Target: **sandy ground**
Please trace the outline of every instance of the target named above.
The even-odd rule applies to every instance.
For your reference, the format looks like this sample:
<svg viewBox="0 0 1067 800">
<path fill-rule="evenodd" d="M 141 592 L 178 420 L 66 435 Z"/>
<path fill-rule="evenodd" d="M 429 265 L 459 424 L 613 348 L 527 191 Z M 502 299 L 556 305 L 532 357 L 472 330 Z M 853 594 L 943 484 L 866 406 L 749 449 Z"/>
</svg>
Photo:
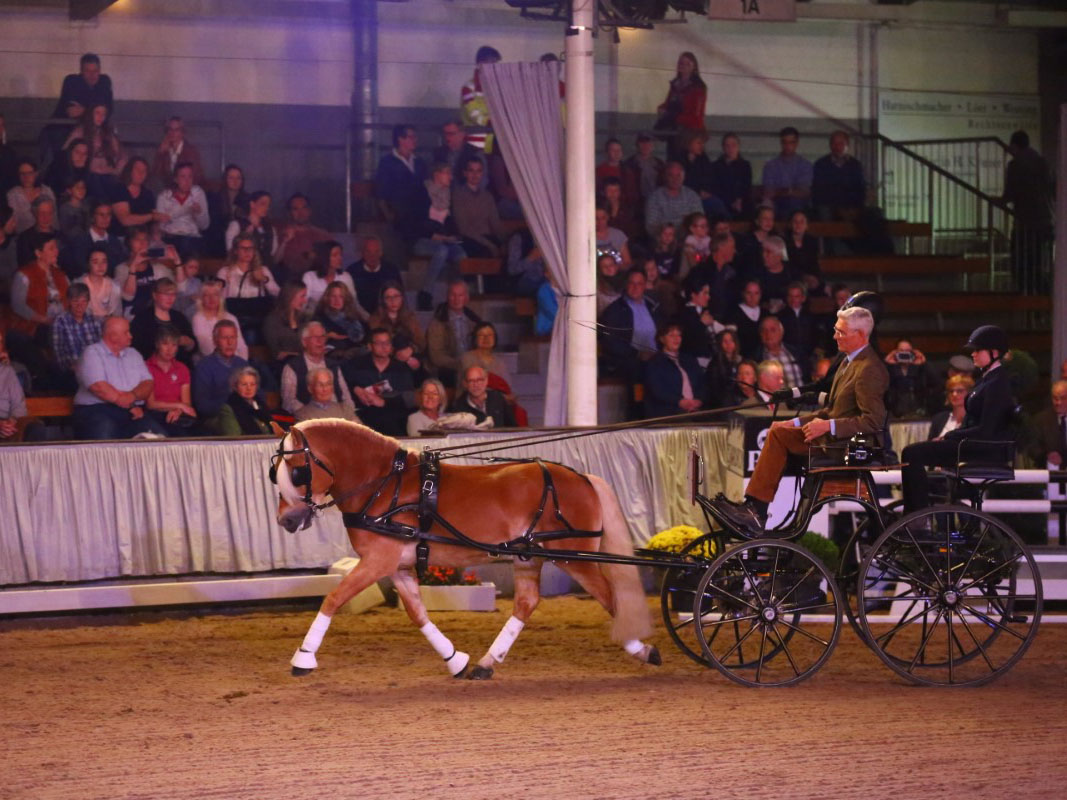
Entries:
<svg viewBox="0 0 1067 800">
<path fill-rule="evenodd" d="M 1067 625 L 1045 625 L 1025 659 L 1000 681 L 977 689 L 947 690 L 906 686 L 846 629 L 829 665 L 803 685 L 785 689 L 745 689 L 681 656 L 660 629 L 655 636 L 666 661 L 661 668 L 638 665 L 608 640 L 605 614 L 588 598 L 546 599 L 492 682 L 454 681 L 403 614 L 393 608 L 336 619 L 319 653 L 320 670 L 303 680 L 290 677 L 287 663 L 314 612 L 265 609 L 226 614 L 138 613 L 87 618 L 0 622 L 0 798 L 688 798 L 1061 798 L 1067 775 Z M 435 621 L 460 647 L 481 655 L 508 614 L 503 600 L 498 614 L 437 613 Z"/>
</svg>

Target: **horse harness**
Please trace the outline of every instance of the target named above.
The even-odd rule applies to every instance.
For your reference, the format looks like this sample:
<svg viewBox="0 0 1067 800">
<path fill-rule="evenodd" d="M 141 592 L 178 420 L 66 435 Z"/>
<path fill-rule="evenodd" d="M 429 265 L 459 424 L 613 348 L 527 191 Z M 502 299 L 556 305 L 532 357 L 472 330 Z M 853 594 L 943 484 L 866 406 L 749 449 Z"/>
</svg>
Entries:
<svg viewBox="0 0 1067 800">
<path fill-rule="evenodd" d="M 421 580 L 428 564 L 430 543 L 468 546 L 498 557 L 516 557 L 527 562 L 537 553 L 547 552 L 541 543 L 559 539 L 600 537 L 604 531 L 577 529 L 567 520 L 560 507 L 557 488 L 547 463 L 541 459 L 490 459 L 495 462 L 518 463 L 536 463 L 541 471 L 543 486 L 539 503 L 525 532 L 516 538 L 494 545 L 476 541 L 455 527 L 438 512 L 440 461 L 437 452 L 425 451 L 419 455 L 419 497 L 417 502 L 400 504 L 399 499 L 403 477 L 409 468 L 406 449 L 398 448 L 394 454 L 390 472 L 380 479 L 377 486 L 359 512 L 342 511 L 343 525 L 403 540 L 416 542 L 416 571 Z M 331 507 L 369 485 L 363 484 L 323 504 L 314 504 L 311 495 L 311 463 L 317 465 L 333 477 L 334 473 L 311 451 L 305 438 L 302 448 L 283 450 L 282 439 L 272 460 L 270 479 L 276 483 L 277 463 L 289 455 L 304 455 L 305 463 L 292 468 L 291 476 L 294 486 L 306 486 L 304 503 L 315 512 Z M 561 528 L 535 532 L 544 515 L 550 497 L 555 508 L 554 516 Z M 392 495 L 387 509 L 379 514 L 368 513 L 371 507 L 391 490 Z M 394 519 L 398 514 L 416 513 L 418 523 L 416 527 Z M 435 522 L 453 536 L 429 533 Z M 310 525 L 310 514 L 302 529 Z"/>
</svg>

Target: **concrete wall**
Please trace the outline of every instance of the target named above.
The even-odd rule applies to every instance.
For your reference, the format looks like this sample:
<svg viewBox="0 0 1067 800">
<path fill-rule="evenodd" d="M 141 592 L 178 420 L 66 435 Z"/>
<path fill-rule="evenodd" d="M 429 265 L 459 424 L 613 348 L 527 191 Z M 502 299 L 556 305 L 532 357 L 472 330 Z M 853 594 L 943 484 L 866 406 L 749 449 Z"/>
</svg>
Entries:
<svg viewBox="0 0 1067 800">
<path fill-rule="evenodd" d="M 311 195 L 326 223 L 343 224 L 345 140 L 353 66 L 348 0 L 201 0 L 179 3 L 162 0 L 122 0 L 91 23 L 71 23 L 60 8 L 0 12 L 0 102 L 14 139 L 33 138 L 38 119 L 49 113 L 64 75 L 75 70 L 80 52 L 98 51 L 115 84 L 118 121 L 123 138 L 146 150 L 158 139 L 161 119 L 174 112 L 187 118 L 211 165 L 225 158 L 245 165 L 251 186 L 281 194 L 298 189 Z M 865 21 L 804 19 L 794 24 L 723 23 L 700 19 L 647 31 L 622 30 L 616 46 L 610 32 L 602 32 L 596 44 L 598 126 L 602 132 L 648 126 L 664 96 L 679 51 L 693 50 L 709 87 L 708 122 L 712 131 L 744 130 L 746 153 L 757 162 L 774 150 L 774 137 L 755 135 L 791 122 L 805 131 L 826 132 L 837 119 L 860 127 L 874 124 L 874 88 L 1034 95 L 1038 87 L 1036 35 L 994 27 L 989 5 L 922 3 L 950 8 L 936 20 L 878 25 Z M 469 78 L 476 47 L 490 42 L 509 60 L 533 60 L 543 53 L 563 50 L 563 24 L 523 20 L 499 0 L 412 0 L 379 3 L 379 95 L 382 122 L 414 121 L 428 130 L 456 113 L 461 83 Z M 821 136 L 803 143 L 811 155 L 825 151 Z"/>
</svg>

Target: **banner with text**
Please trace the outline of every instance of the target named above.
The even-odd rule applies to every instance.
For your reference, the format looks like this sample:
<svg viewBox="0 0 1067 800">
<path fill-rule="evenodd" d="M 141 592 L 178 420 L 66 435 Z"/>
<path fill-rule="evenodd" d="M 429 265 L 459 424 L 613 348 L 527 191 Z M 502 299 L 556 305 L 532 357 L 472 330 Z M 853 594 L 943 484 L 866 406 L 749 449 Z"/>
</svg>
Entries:
<svg viewBox="0 0 1067 800">
<path fill-rule="evenodd" d="M 710 0 L 708 14 L 709 19 L 721 20 L 767 22 L 796 21 L 796 0 Z"/>
</svg>

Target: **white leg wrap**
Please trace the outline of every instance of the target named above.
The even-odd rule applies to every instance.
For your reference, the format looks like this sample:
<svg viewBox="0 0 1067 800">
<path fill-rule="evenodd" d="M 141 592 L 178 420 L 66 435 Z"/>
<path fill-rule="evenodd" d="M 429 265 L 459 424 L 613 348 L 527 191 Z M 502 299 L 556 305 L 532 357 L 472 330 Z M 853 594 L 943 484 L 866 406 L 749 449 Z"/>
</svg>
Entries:
<svg viewBox="0 0 1067 800">
<path fill-rule="evenodd" d="M 524 627 L 524 622 L 512 615 L 505 624 L 489 649 L 489 653 L 496 662 L 503 662 L 509 650 L 514 643 Z"/>
<path fill-rule="evenodd" d="M 304 639 L 300 649 L 308 653 L 314 654 L 318 649 L 326 632 L 331 624 L 332 618 L 319 612 L 310 627 Z"/>
<path fill-rule="evenodd" d="M 448 669 L 452 675 L 457 675 L 465 669 L 469 661 L 469 654 L 456 650 L 451 642 L 432 622 L 428 623 L 420 628 L 420 632 L 424 635 L 433 648 L 444 660 Z"/>
<path fill-rule="evenodd" d="M 640 640 L 634 639 L 624 642 L 622 646 L 626 653 L 632 656 L 636 656 L 642 652 L 644 645 Z"/>
</svg>

